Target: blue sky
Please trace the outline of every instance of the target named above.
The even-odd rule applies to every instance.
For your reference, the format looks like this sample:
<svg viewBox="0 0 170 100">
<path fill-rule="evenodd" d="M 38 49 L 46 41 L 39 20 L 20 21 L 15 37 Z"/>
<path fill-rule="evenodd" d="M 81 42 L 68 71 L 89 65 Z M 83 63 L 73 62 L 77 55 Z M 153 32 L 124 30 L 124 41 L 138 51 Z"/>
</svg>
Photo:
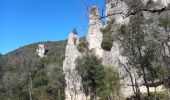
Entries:
<svg viewBox="0 0 170 100">
<path fill-rule="evenodd" d="M 0 52 L 3 54 L 29 44 L 42 41 L 54 41 L 63 40 L 67 39 L 67 38 L 73 27 L 77 27 L 76 28 L 80 36 L 85 36 L 86 34 L 86 30 L 82 27 L 88 25 L 88 21 L 85 17 L 85 9 L 81 4 L 81 0 L 0 0 L 0 37 L 1 35 L 0 44 Z M 94 4 L 101 4 L 100 1 L 102 0 L 83 0 L 87 2 L 85 3 Z"/>
</svg>

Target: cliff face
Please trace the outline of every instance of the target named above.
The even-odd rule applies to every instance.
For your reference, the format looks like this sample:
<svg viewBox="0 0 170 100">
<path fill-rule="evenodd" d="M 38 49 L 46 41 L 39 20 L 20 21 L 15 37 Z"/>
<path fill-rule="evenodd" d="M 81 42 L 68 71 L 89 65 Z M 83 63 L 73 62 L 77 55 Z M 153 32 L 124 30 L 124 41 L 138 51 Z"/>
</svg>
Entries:
<svg viewBox="0 0 170 100">
<path fill-rule="evenodd" d="M 128 65 L 128 63 L 127 58 L 121 55 L 121 50 L 119 42 L 113 41 L 113 43 L 111 51 L 104 51 L 103 54 L 102 58 L 103 60 L 103 64 L 107 66 L 111 66 L 117 70 L 118 70 L 122 78 L 121 80 L 122 88 L 121 86 L 121 91 L 125 98 L 133 94 L 133 90 L 131 86 L 132 84 L 130 77 L 128 73 L 125 68 L 126 67 L 132 73 L 132 77 L 134 77 L 135 76 L 134 69 L 131 69 Z M 119 29 L 121 25 L 128 24 L 129 22 L 129 17 L 125 18 L 124 17 L 128 10 L 128 6 L 126 5 L 125 1 L 121 0 L 112 0 L 112 1 L 106 4 L 106 16 L 115 13 L 115 15 L 113 16 L 107 17 L 106 20 L 107 22 L 113 20 L 111 19 L 115 19 L 114 27 L 112 27 L 113 32 L 111 33 L 113 37 L 118 33 L 118 29 Z"/>
<path fill-rule="evenodd" d="M 124 0 L 112 0 L 106 4 L 106 10 L 105 14 L 106 16 L 109 15 L 114 14 L 114 16 L 110 16 L 106 18 L 106 22 L 111 20 L 112 18 L 116 19 L 115 22 L 116 20 L 116 24 L 121 24 L 119 25 L 123 24 L 127 24 L 129 22 L 129 18 L 124 18 L 125 15 L 128 11 L 128 7 L 125 2 Z"/>
<path fill-rule="evenodd" d="M 121 80 L 124 85 L 122 87 L 122 92 L 125 97 L 127 97 L 133 94 L 133 90 L 131 86 L 132 85 L 131 81 L 132 81 L 129 76 L 129 75 L 126 70 L 125 67 L 129 69 L 129 70 L 132 74 L 133 79 L 135 79 L 136 78 L 138 83 L 141 84 L 145 83 L 144 82 L 144 80 L 137 75 L 136 69 L 130 67 L 130 66 L 127 61 L 127 58 L 121 55 L 121 51 L 120 44 L 114 41 L 113 42 L 113 43 L 111 51 L 104 51 L 102 56 L 104 64 L 106 65 L 113 66 L 113 68 L 116 68 L 121 74 L 121 76 L 125 79 Z M 170 33 L 170 32 L 166 30 L 163 26 L 160 26 L 160 18 L 167 16 L 170 16 L 170 12 L 168 11 L 160 14 L 156 13 L 143 12 L 144 17 L 146 21 L 145 22 L 145 26 L 142 26 L 145 27 L 147 27 L 143 30 L 145 34 L 148 34 L 148 37 L 145 39 L 152 40 L 156 41 L 158 40 L 153 40 L 155 39 L 154 36 L 155 34 L 158 38 L 159 37 L 158 41 L 162 41 L 168 40 L 167 38 Z M 118 33 L 118 29 L 120 28 L 120 25 L 128 24 L 131 16 L 127 17 L 124 16 L 128 13 L 129 6 L 128 8 L 128 6 L 126 2 L 125 1 L 127 0 L 111 0 L 110 2 L 106 4 L 106 16 L 110 15 L 111 14 L 115 14 L 117 15 L 107 17 L 106 20 L 107 21 L 111 21 L 111 19 L 115 19 L 115 23 L 113 28 L 112 26 L 112 34 L 113 36 Z M 154 5 L 151 9 L 159 9 L 163 8 L 169 4 L 168 0 L 155 0 Z M 168 49 L 170 42 L 167 41 L 162 47 L 160 51 L 162 52 L 160 54 L 168 57 L 170 53 L 170 49 Z M 146 91 L 147 91 L 145 86 L 141 86 L 140 89 L 141 93 L 146 93 Z M 149 0 L 145 0 L 141 2 L 145 4 L 148 1 Z M 161 60 L 165 58 L 161 57 L 159 59 Z M 124 65 L 125 66 L 120 65 L 120 63 Z M 161 91 L 161 89 L 156 90 L 159 91 Z M 165 65 L 165 66 L 169 67 L 166 65 Z M 163 87 L 161 86 L 160 86 L 161 88 Z"/>
<path fill-rule="evenodd" d="M 112 47 L 110 51 L 106 51 L 102 49 L 101 44 L 103 40 L 103 34 L 101 31 L 101 29 L 106 27 L 109 21 L 110 21 L 115 18 L 115 22 L 113 27 L 112 28 L 112 35 L 114 38 L 114 35 L 118 33 L 118 29 L 119 29 L 121 25 L 127 25 L 129 22 L 130 17 L 125 17 L 125 16 L 128 12 L 128 7 L 124 0 L 111 0 L 110 2 L 106 4 L 106 13 L 105 11 L 106 16 L 114 13 L 117 15 L 106 17 L 106 25 L 102 25 L 99 19 L 99 9 L 96 7 L 92 7 L 90 11 L 89 18 L 89 27 L 86 40 L 88 44 L 88 49 L 91 50 L 91 48 L 100 59 L 101 57 L 103 61 L 102 63 L 106 66 L 110 66 L 119 71 L 119 72 L 121 76 L 121 85 L 122 83 L 121 92 L 124 97 L 128 97 L 134 94 L 134 92 L 132 86 L 132 80 L 134 84 L 135 82 L 135 78 L 139 84 L 143 84 L 143 79 L 137 75 L 137 72 L 135 68 L 131 68 L 130 64 L 128 64 L 128 62 L 127 57 L 121 55 L 121 50 L 120 46 L 121 44 L 115 41 L 113 41 L 113 43 Z M 83 94 L 81 82 L 81 78 L 80 78 L 75 70 L 75 61 L 79 55 L 81 57 L 81 53 L 77 50 L 76 45 L 78 45 L 78 38 L 76 34 L 71 33 L 69 37 L 68 42 L 66 49 L 66 53 L 63 68 L 64 71 L 66 76 L 66 85 L 67 83 L 66 92 L 66 98 L 67 100 L 71 100 L 71 95 L 74 99 L 76 97 L 82 99 L 75 99 L 78 100 L 83 100 L 85 99 L 85 95 Z M 158 22 L 159 17 L 166 15 L 164 14 L 166 13 L 158 14 L 153 14 L 145 12 L 143 14 L 145 19 L 151 20 L 150 19 L 154 20 L 152 22 L 148 24 L 147 22 L 146 26 L 147 26 L 146 30 L 143 30 L 147 33 L 154 34 L 155 32 L 158 33 L 163 33 L 164 38 L 167 33 L 164 28 L 159 26 L 159 20 Z M 164 55 L 169 56 L 170 56 L 170 52 L 168 48 L 169 43 L 169 41 L 167 46 L 165 45 L 163 50 L 162 51 Z M 141 93 L 146 93 L 147 91 L 146 87 L 141 85 L 140 89 Z M 73 92 L 71 88 L 75 85 L 73 85 L 72 81 L 77 82 L 76 88 L 75 86 L 77 92 Z M 162 3 L 159 2 L 155 7 L 159 8 L 166 5 L 161 1 Z M 70 78 L 70 77 L 73 72 L 73 76 L 77 76 L 78 77 Z M 151 39 L 154 37 L 150 36 L 147 38 Z M 70 69 L 70 73 L 67 72 L 67 69 Z M 69 91 L 72 91 L 72 92 L 69 95 Z M 146 0 L 142 2 L 144 3 L 148 0 Z M 158 37 L 162 37 L 159 34 Z M 129 73 L 130 71 L 131 75 L 130 77 Z M 75 40 L 75 37 L 77 41 L 73 41 Z M 160 91 L 161 89 L 157 90 Z M 159 1 L 154 1 L 157 2 Z"/>
</svg>

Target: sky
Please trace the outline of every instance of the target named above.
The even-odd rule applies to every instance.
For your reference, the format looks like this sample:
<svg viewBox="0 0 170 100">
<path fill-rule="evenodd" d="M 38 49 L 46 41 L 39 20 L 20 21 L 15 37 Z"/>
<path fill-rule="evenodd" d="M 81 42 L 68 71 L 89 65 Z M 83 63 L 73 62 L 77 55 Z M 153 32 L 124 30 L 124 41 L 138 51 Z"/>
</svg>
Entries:
<svg viewBox="0 0 170 100">
<path fill-rule="evenodd" d="M 75 26 L 77 30 L 79 35 L 81 36 L 85 36 L 87 31 L 88 21 L 86 17 L 85 9 L 86 8 L 82 6 L 81 2 L 82 0 L 0 0 L 0 49 L 0 53 L 5 54 L 18 48 L 28 44 L 45 41 L 56 41 L 63 40 L 67 39 L 69 34 Z M 102 0 L 84 0 L 87 4 L 95 5 L 94 4 L 101 6 L 100 5 L 100 1 Z"/>
</svg>

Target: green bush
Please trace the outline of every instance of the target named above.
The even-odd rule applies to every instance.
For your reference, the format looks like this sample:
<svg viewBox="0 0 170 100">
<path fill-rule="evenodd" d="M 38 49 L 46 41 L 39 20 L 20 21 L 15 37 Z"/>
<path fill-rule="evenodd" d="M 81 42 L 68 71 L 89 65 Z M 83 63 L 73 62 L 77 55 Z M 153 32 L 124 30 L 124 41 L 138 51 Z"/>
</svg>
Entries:
<svg viewBox="0 0 170 100">
<path fill-rule="evenodd" d="M 156 75 L 158 79 L 162 79 L 166 78 L 166 77 L 168 74 L 167 70 L 163 67 L 159 67 L 161 68 L 157 68 L 156 71 Z"/>
<path fill-rule="evenodd" d="M 111 38 L 111 34 L 107 33 L 106 33 L 104 34 L 103 35 L 103 40 L 101 44 L 102 48 L 107 51 L 110 51 L 112 47 L 112 44 L 113 42 Z"/>
<path fill-rule="evenodd" d="M 101 44 L 101 46 L 104 50 L 109 51 L 110 51 L 112 47 L 113 41 L 111 34 L 112 30 L 111 32 L 112 26 L 115 21 L 113 18 L 112 20 L 107 22 L 107 26 L 103 29 L 101 29 L 101 31 L 103 34 L 103 40 Z"/>
<path fill-rule="evenodd" d="M 90 94 L 91 97 L 94 97 L 96 94 L 96 89 L 101 87 L 101 84 L 104 84 L 104 80 L 103 82 L 104 76 L 104 68 L 102 64 L 101 63 L 101 59 L 98 59 L 95 55 L 95 54 L 90 52 L 86 52 L 86 55 L 81 58 L 79 58 L 77 59 L 76 70 L 78 70 L 78 74 L 82 77 L 83 86 L 85 94 L 88 95 Z"/>
<path fill-rule="evenodd" d="M 94 99 L 96 97 L 100 97 L 101 99 L 102 100 L 107 100 L 108 98 L 112 98 L 112 99 L 119 95 L 120 89 L 119 73 L 118 73 L 112 69 L 107 67 L 103 66 L 101 62 L 103 61 L 97 57 L 96 57 L 94 53 L 88 51 L 82 58 L 78 58 L 76 64 L 76 69 L 78 72 L 78 73 L 82 78 L 83 89 L 86 96 L 90 95 L 91 99 Z"/>
<path fill-rule="evenodd" d="M 80 43 L 77 45 L 77 49 L 81 52 L 83 53 L 84 52 L 88 49 L 87 48 L 88 45 L 85 39 L 80 39 Z"/>
<path fill-rule="evenodd" d="M 117 71 L 110 67 L 106 67 L 108 68 L 105 68 L 104 72 L 105 71 L 104 83 L 105 82 L 103 87 L 104 89 L 103 91 L 99 91 L 99 95 L 101 100 L 108 100 L 110 98 L 112 100 L 116 100 L 116 98 L 120 98 L 120 91 L 121 87 L 120 83 L 120 79 L 118 71 Z"/>
<path fill-rule="evenodd" d="M 163 91 L 155 93 L 151 93 L 151 97 L 149 98 L 146 93 L 141 94 L 141 100 L 169 100 L 168 93 L 168 91 L 166 90 Z M 134 96 L 131 97 L 125 100 L 136 100 L 138 99 Z"/>
</svg>

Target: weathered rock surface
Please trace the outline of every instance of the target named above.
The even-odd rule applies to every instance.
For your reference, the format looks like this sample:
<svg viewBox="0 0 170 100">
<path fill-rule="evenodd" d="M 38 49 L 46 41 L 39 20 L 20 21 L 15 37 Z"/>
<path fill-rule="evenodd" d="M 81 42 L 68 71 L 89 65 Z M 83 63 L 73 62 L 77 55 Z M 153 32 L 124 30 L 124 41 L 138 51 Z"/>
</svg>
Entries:
<svg viewBox="0 0 170 100">
<path fill-rule="evenodd" d="M 89 49 L 93 49 L 95 52 L 97 56 L 102 57 L 103 49 L 102 51 L 101 45 L 103 38 L 103 34 L 101 32 L 102 25 L 99 19 L 99 9 L 96 7 L 92 7 L 90 12 L 89 19 L 89 27 L 87 37 L 87 41 L 89 46 L 88 47 Z"/>
<path fill-rule="evenodd" d="M 113 43 L 111 51 L 106 51 L 102 49 L 101 45 L 103 38 L 103 34 L 101 31 L 101 29 L 106 27 L 106 25 L 104 27 L 101 23 L 99 19 L 99 9 L 96 7 L 92 7 L 90 11 L 89 20 L 89 27 L 86 40 L 88 43 L 88 49 L 90 50 L 94 50 L 95 54 L 103 60 L 103 64 L 106 66 L 110 66 L 119 71 L 121 78 L 121 83 L 122 85 L 121 90 L 124 97 L 128 97 L 134 94 L 134 92 L 132 86 L 132 80 L 134 84 L 135 82 L 135 78 L 139 84 L 143 84 L 143 78 L 138 76 L 136 69 L 132 68 L 131 67 L 128 63 L 127 58 L 121 55 L 121 51 L 120 44 L 115 41 Z M 82 55 L 81 54 L 77 49 L 76 45 L 77 46 L 79 42 L 79 39 L 77 35 L 73 32 L 74 33 L 70 33 L 67 46 L 66 49 L 66 53 L 65 57 L 66 57 L 63 64 L 63 69 L 66 76 L 65 77 L 67 86 L 66 89 L 66 100 L 71 100 L 71 98 L 77 98 L 74 100 L 85 100 L 85 95 L 83 94 L 80 75 L 78 77 L 77 71 L 73 70 L 75 69 L 75 61 L 79 55 L 80 56 Z M 129 22 L 129 17 L 125 18 L 124 19 L 124 15 L 128 12 L 128 7 L 125 2 L 124 0 L 110 0 L 110 2 L 106 4 L 106 16 L 107 16 L 114 13 L 118 15 L 106 17 L 106 24 L 108 23 L 107 22 L 113 20 L 111 19 L 115 19 L 115 22 L 113 26 L 112 32 L 112 36 L 114 36 L 118 31 L 121 25 L 128 24 Z M 158 26 L 159 22 L 158 21 L 158 17 L 162 15 L 154 14 L 150 14 L 146 12 L 145 11 L 144 16 L 147 20 L 153 19 L 152 23 L 146 24 L 146 27 L 149 27 L 144 31 L 151 34 L 157 33 L 161 33 L 165 36 L 167 34 L 163 27 Z M 170 56 L 170 52 L 168 48 L 169 47 L 165 45 L 164 53 L 166 56 Z M 138 87 L 141 89 L 141 93 L 146 93 L 147 90 L 145 86 L 140 86 L 142 87 Z M 157 7 L 162 7 L 165 5 L 159 5 L 159 3 Z M 131 73 L 131 78 L 127 71 L 127 70 Z M 160 86 L 157 91 L 162 91 L 159 89 L 163 87 Z M 151 39 L 154 37 L 148 37 Z M 170 45 L 169 41 L 167 45 Z"/>
<path fill-rule="evenodd" d="M 68 45 L 67 43 L 66 50 L 65 59 L 63 63 L 63 69 L 65 76 L 66 83 L 65 94 L 65 100 L 86 100 L 86 97 L 84 93 L 83 92 L 83 88 L 81 82 L 81 77 L 80 77 L 75 69 L 75 61 L 79 55 L 80 57 L 81 55 L 82 54 L 78 51 L 77 46 L 79 42 L 79 37 L 74 33 L 70 33 L 68 40 Z"/>
<path fill-rule="evenodd" d="M 106 10 L 105 15 L 108 16 L 110 17 L 108 17 L 106 18 L 106 22 L 112 20 L 110 19 L 114 18 L 116 22 L 116 24 L 121 24 L 119 25 L 126 24 L 129 22 L 129 18 L 127 17 L 128 18 L 124 18 L 124 17 L 128 11 L 128 7 L 125 2 L 124 0 L 112 0 L 106 4 Z M 110 16 L 111 14 L 115 14 L 112 16 Z"/>
<path fill-rule="evenodd" d="M 37 46 L 37 50 L 36 50 L 39 57 L 43 58 L 44 57 L 46 52 L 46 48 L 44 44 L 40 44 Z"/>
</svg>

